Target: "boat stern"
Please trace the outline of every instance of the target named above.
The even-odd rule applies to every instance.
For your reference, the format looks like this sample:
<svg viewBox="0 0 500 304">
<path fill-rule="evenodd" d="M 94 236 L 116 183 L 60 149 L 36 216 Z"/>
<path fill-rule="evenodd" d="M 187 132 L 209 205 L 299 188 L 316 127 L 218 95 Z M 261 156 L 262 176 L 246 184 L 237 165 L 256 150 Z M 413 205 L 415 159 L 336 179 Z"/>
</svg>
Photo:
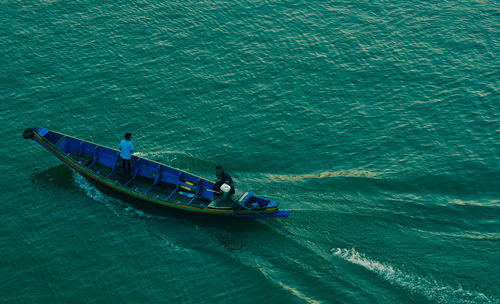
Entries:
<svg viewBox="0 0 500 304">
<path fill-rule="evenodd" d="M 275 209 L 273 213 L 268 213 L 267 216 L 272 217 L 288 217 L 291 211 L 285 210 L 278 210 L 279 203 L 275 201 L 269 199 L 254 195 L 253 192 L 247 192 L 241 196 L 238 203 L 243 209 L 247 209 L 259 213 L 264 210 L 271 210 Z"/>
</svg>

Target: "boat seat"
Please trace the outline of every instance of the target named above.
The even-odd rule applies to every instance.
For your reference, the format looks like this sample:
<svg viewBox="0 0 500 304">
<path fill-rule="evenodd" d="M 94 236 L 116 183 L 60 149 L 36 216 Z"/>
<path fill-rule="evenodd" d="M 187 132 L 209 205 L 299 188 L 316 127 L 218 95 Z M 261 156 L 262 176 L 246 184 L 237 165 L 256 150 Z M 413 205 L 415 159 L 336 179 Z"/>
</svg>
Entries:
<svg viewBox="0 0 500 304">
<path fill-rule="evenodd" d="M 125 188 L 126 187 L 134 180 L 138 173 L 140 169 L 139 162 L 139 161 L 138 159 L 135 163 L 135 166 L 134 173 L 131 179 L 124 184 Z"/>
<path fill-rule="evenodd" d="M 54 145 L 61 150 L 64 151 L 62 148 L 62 146 L 63 146 L 65 142 L 63 144 L 63 140 L 67 139 L 66 138 L 66 136 L 62 136 Z"/>
<path fill-rule="evenodd" d="M 112 175 L 118 166 L 118 164 L 119 152 L 116 152 L 116 156 L 113 168 L 112 169 L 106 176 L 106 178 L 107 178 Z"/>
<path fill-rule="evenodd" d="M 81 156 L 83 152 L 83 141 L 80 141 L 79 143 L 79 147 L 78 156 Z"/>
<path fill-rule="evenodd" d="M 165 200 L 166 201 L 168 201 L 180 187 L 180 186 L 181 185 L 177 184 L 175 189 L 171 192 L 171 194 L 166 197 Z"/>
<path fill-rule="evenodd" d="M 168 201 L 179 189 L 181 185 L 180 186 L 181 180 L 181 178 L 183 174 L 183 172 L 179 172 L 175 177 L 176 181 L 173 181 L 172 184 L 174 184 L 175 182 L 176 186 L 175 189 L 167 196 L 165 200 Z"/>
<path fill-rule="evenodd" d="M 157 183 L 159 179 L 160 175 L 160 165 L 158 165 L 155 170 L 153 174 L 154 175 L 154 179 L 153 184 L 143 193 L 147 194 Z"/>
<path fill-rule="evenodd" d="M 97 155 L 99 148 L 97 145 L 94 149 L 93 156 L 92 160 L 86 165 L 87 168 L 91 168 L 96 162 L 98 158 L 98 153 Z"/>
<path fill-rule="evenodd" d="M 240 198 L 239 203 L 240 205 L 245 206 L 253 196 L 253 192 L 247 192 Z"/>
<path fill-rule="evenodd" d="M 196 186 L 196 191 L 194 195 L 191 200 L 186 204 L 189 205 L 193 202 L 196 197 L 198 197 L 201 190 L 201 179 L 198 178 L 194 186 Z"/>
</svg>

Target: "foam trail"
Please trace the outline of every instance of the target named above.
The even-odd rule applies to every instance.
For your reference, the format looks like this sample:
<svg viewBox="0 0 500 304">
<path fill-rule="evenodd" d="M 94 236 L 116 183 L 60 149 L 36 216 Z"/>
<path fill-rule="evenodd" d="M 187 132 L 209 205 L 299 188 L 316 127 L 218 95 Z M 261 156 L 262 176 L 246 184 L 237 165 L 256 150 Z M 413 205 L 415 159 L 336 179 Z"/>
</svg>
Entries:
<svg viewBox="0 0 500 304">
<path fill-rule="evenodd" d="M 411 273 L 407 273 L 389 264 L 370 259 L 353 249 L 332 248 L 330 251 L 336 256 L 354 264 L 361 266 L 375 273 L 393 285 L 397 285 L 416 293 L 422 294 L 431 301 L 442 303 L 497 303 L 482 293 L 464 290 L 462 287 L 454 288 L 443 284 L 431 278 L 420 277 Z"/>
<path fill-rule="evenodd" d="M 177 166 L 179 161 L 178 156 L 179 154 L 183 154 L 185 153 L 174 151 L 161 151 L 155 152 L 151 151 L 153 152 L 137 152 L 133 153 L 133 155 L 139 157 L 163 163 L 173 167 Z"/>
<path fill-rule="evenodd" d="M 96 201 L 104 203 L 105 206 L 113 211 L 117 216 L 125 215 L 132 215 L 141 218 L 149 219 L 162 220 L 167 219 L 164 217 L 149 215 L 140 210 L 138 210 L 116 198 L 110 197 L 102 193 L 77 172 L 72 170 L 73 174 L 73 178 L 76 184 L 84 191 L 87 196 Z"/>
<path fill-rule="evenodd" d="M 176 156 L 177 152 L 171 151 L 160 151 L 156 152 L 150 151 L 152 152 L 134 152 L 133 155 L 135 156 L 147 158 L 156 160 L 160 159 L 163 160 L 165 159 L 164 155 L 167 155 L 167 161 L 171 162 L 177 160 Z"/>
</svg>

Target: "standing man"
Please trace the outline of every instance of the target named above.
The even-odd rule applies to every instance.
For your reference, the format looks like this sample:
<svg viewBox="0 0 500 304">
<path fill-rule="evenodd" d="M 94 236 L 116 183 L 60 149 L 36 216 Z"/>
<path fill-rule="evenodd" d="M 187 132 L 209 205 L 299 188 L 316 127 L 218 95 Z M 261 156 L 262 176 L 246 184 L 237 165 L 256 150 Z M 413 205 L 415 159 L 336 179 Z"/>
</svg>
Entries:
<svg viewBox="0 0 500 304">
<path fill-rule="evenodd" d="M 120 143 L 119 147 L 120 151 L 120 155 L 122 166 L 123 171 L 130 176 L 131 172 L 131 157 L 134 150 L 133 143 L 132 145 L 131 138 L 132 134 L 130 133 L 126 133 L 123 140 Z"/>
</svg>

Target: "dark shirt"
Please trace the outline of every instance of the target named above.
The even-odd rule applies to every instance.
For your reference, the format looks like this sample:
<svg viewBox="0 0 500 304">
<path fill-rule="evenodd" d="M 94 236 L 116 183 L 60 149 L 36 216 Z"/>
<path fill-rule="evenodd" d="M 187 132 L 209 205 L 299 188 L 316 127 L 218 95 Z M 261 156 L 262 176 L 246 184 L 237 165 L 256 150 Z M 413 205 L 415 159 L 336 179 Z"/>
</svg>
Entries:
<svg viewBox="0 0 500 304">
<path fill-rule="evenodd" d="M 217 180 L 219 181 L 220 180 L 224 183 L 229 184 L 227 185 L 232 185 L 233 181 L 229 174 L 228 175 L 225 171 L 224 173 L 223 171 L 222 176 L 217 176 Z"/>
</svg>

